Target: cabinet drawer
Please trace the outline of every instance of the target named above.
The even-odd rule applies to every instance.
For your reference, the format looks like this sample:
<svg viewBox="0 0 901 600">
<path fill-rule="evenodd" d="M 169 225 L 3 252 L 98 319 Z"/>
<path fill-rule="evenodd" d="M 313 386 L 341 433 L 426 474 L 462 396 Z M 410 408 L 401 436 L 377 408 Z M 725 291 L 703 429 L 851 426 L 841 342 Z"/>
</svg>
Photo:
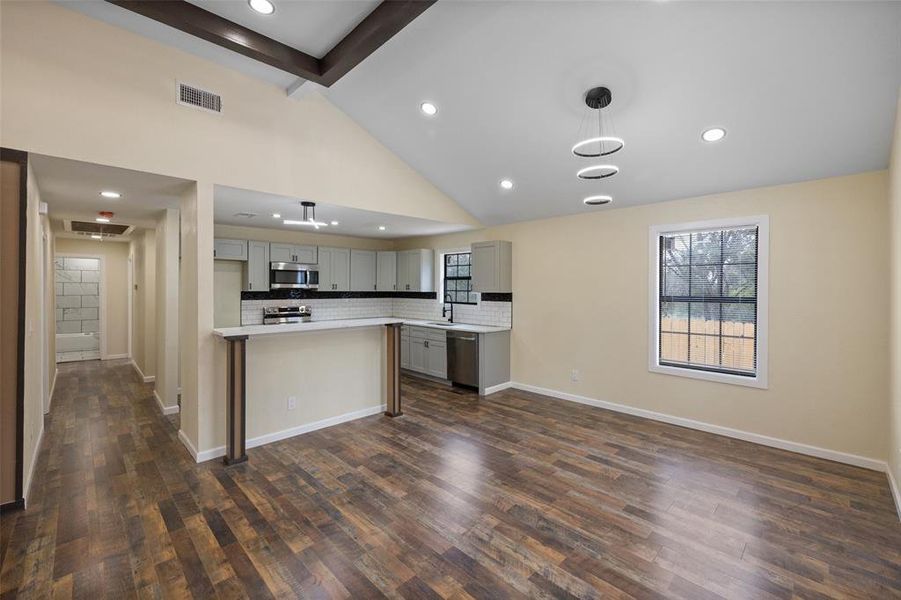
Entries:
<svg viewBox="0 0 901 600">
<path fill-rule="evenodd" d="M 432 341 L 446 342 L 446 331 L 437 329 L 426 328 L 426 338 Z"/>
</svg>

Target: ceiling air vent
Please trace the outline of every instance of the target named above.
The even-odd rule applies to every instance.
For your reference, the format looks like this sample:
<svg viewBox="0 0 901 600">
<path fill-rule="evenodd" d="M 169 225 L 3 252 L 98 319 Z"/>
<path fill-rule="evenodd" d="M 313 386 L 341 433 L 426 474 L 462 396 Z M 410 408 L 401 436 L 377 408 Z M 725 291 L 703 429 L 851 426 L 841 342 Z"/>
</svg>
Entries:
<svg viewBox="0 0 901 600">
<path fill-rule="evenodd" d="M 258 213 L 246 212 L 239 212 L 234 214 L 234 217 L 241 218 L 249 219 L 254 218 L 259 215 L 256 214 Z"/>
<path fill-rule="evenodd" d="M 222 113 L 222 105 L 221 96 L 205 90 L 184 83 L 178 82 L 177 91 L 177 102 L 180 104 L 190 106 L 218 114 Z"/>
<path fill-rule="evenodd" d="M 115 236 L 122 235 L 129 231 L 132 227 L 131 225 L 89 222 L 75 221 L 70 222 L 69 230 L 72 232 L 86 235 L 95 234 L 100 234 L 106 236 Z"/>
</svg>

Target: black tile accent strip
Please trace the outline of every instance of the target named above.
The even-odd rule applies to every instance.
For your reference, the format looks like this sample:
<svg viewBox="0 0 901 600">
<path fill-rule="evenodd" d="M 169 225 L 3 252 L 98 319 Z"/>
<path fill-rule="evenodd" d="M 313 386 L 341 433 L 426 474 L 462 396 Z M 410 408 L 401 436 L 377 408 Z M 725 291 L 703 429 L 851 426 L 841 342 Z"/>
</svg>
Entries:
<svg viewBox="0 0 901 600">
<path fill-rule="evenodd" d="M 483 292 L 480 297 L 482 301 L 501 302 L 512 302 L 512 293 L 493 293 Z"/>
<path fill-rule="evenodd" d="M 385 292 L 373 291 L 369 292 L 327 291 L 292 289 L 277 289 L 266 291 L 241 291 L 241 300 L 274 300 L 297 299 L 349 299 L 374 298 L 437 299 L 437 294 L 433 292 L 411 292 L 397 291 Z"/>
</svg>

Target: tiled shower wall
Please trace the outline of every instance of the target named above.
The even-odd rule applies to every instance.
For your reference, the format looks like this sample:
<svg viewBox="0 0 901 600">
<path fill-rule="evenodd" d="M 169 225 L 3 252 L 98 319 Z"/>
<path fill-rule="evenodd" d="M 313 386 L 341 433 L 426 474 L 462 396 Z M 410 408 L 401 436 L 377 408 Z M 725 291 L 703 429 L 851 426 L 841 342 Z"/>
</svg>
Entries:
<svg viewBox="0 0 901 600">
<path fill-rule="evenodd" d="M 395 317 L 423 320 L 446 320 L 442 315 L 442 304 L 434 299 L 380 298 L 350 298 L 352 299 L 258 300 L 242 300 L 241 315 L 242 325 L 253 325 L 262 324 L 262 307 L 275 306 L 291 306 L 306 305 L 311 307 L 313 321 L 356 318 Z M 481 301 L 474 305 L 454 304 L 454 318 L 455 322 L 506 327 L 512 327 L 512 302 L 497 302 Z"/>
<path fill-rule="evenodd" d="M 100 260 L 95 258 L 57 257 L 55 263 L 57 362 L 99 359 L 100 305 L 99 287 L 100 281 Z"/>
</svg>

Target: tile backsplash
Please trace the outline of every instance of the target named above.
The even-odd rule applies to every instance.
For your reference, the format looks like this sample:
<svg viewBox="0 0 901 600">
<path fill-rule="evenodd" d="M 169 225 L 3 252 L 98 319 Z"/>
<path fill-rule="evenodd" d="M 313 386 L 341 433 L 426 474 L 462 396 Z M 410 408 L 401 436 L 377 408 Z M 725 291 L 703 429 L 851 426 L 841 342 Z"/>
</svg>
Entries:
<svg viewBox="0 0 901 600">
<path fill-rule="evenodd" d="M 358 318 L 395 317 L 423 320 L 447 320 L 441 316 L 442 304 L 434 299 L 388 298 L 342 298 L 340 299 L 315 299 L 243 300 L 241 304 L 241 317 L 242 325 L 253 325 L 262 324 L 262 312 L 264 307 L 306 305 L 312 307 L 312 321 Z M 480 301 L 474 305 L 454 304 L 454 320 L 457 322 L 493 326 L 512 327 L 512 302 Z"/>
</svg>

